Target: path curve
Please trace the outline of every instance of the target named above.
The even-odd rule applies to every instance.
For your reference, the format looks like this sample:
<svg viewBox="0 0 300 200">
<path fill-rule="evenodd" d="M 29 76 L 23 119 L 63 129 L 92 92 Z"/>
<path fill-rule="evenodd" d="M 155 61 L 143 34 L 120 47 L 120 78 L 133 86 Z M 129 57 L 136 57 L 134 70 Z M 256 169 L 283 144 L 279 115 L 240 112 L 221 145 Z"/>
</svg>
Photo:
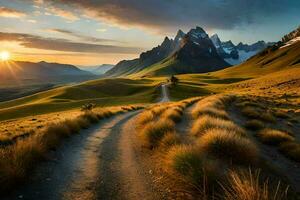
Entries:
<svg viewBox="0 0 300 200">
<path fill-rule="evenodd" d="M 162 91 L 162 97 L 160 102 L 169 102 L 170 100 L 168 91 L 167 86 L 168 88 L 168 84 L 163 84 L 161 85 Z"/>
<path fill-rule="evenodd" d="M 64 199 L 69 200 L 116 199 L 126 199 L 130 200 L 149 199 L 163 199 L 161 194 L 155 191 L 148 172 L 143 169 L 139 162 L 138 157 L 135 153 L 133 141 L 134 141 L 135 133 L 134 117 L 141 111 L 136 111 L 123 114 L 117 115 L 109 119 L 104 120 L 98 124 L 82 132 L 67 139 L 63 143 L 57 150 L 50 153 L 50 160 L 42 163 L 37 167 L 34 173 L 29 179 L 26 184 L 16 191 L 1 199 L 10 200 L 16 199 L 35 200 L 55 200 Z M 170 101 L 167 89 L 167 84 L 162 84 L 162 97 L 160 102 L 166 102 Z"/>
</svg>

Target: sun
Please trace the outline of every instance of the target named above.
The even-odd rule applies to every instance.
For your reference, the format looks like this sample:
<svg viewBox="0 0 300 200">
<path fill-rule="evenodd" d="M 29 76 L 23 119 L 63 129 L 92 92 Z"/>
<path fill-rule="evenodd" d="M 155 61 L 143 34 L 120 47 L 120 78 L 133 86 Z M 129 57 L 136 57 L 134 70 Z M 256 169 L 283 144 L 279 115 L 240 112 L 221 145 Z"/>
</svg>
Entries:
<svg viewBox="0 0 300 200">
<path fill-rule="evenodd" d="M 8 61 L 10 58 L 10 53 L 7 51 L 4 51 L 0 52 L 0 57 L 2 61 Z"/>
</svg>

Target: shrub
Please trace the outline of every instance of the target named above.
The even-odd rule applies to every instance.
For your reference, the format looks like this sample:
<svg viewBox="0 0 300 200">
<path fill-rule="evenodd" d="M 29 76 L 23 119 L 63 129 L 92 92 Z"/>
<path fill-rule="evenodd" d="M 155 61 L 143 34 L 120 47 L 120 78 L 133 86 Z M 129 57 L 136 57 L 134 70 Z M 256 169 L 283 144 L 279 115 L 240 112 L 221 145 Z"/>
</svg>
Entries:
<svg viewBox="0 0 300 200">
<path fill-rule="evenodd" d="M 174 122 L 178 122 L 180 121 L 182 116 L 182 112 L 181 112 L 176 109 L 170 109 L 168 110 L 167 110 L 163 113 L 161 117 L 164 118 L 166 118 Z"/>
<path fill-rule="evenodd" d="M 232 122 L 230 121 L 212 117 L 208 116 L 204 116 L 195 121 L 192 127 L 191 132 L 192 135 L 196 136 L 204 134 L 207 130 L 214 128 L 216 128 L 225 129 L 229 131 L 234 132 L 240 135 L 245 135 L 244 130 Z"/>
<path fill-rule="evenodd" d="M 300 144 L 295 142 L 285 142 L 280 144 L 279 149 L 285 156 L 295 161 L 300 162 Z"/>
<path fill-rule="evenodd" d="M 253 165 L 257 162 L 258 158 L 258 150 L 255 144 L 250 140 L 246 138 L 240 136 L 228 130 L 224 129 L 209 129 L 203 136 L 198 139 L 198 146 L 201 152 L 204 152 L 217 158 L 222 160 L 229 161 L 229 163 L 241 164 L 246 165 Z"/>
<path fill-rule="evenodd" d="M 253 130 L 259 130 L 263 128 L 264 128 L 264 123 L 258 120 L 254 120 L 256 119 L 248 121 L 245 123 L 245 127 L 248 129 Z"/>
<path fill-rule="evenodd" d="M 275 145 L 277 145 L 281 143 L 286 142 L 294 141 L 294 138 L 287 133 L 286 133 L 282 131 L 267 128 L 262 130 L 257 134 L 257 135 L 262 142 L 266 144 Z"/>
<path fill-rule="evenodd" d="M 206 107 L 206 108 L 195 110 L 193 113 L 194 118 L 202 117 L 204 115 L 208 115 L 212 117 L 224 119 L 226 120 L 230 118 L 229 117 L 227 113 L 226 112 L 226 111 L 211 107 Z"/>
<path fill-rule="evenodd" d="M 162 139 L 160 144 L 165 147 L 170 147 L 175 145 L 179 145 L 181 142 L 180 138 L 179 137 L 176 133 L 172 132 L 167 132 L 169 133 L 166 133 Z"/>
<path fill-rule="evenodd" d="M 96 114 L 93 112 L 86 112 L 82 115 L 81 116 L 81 117 L 86 119 L 91 123 L 95 123 L 99 122 L 99 118 L 98 118 L 97 114 Z"/>
<path fill-rule="evenodd" d="M 290 117 L 287 113 L 283 111 L 277 110 L 278 111 L 274 112 L 274 114 L 276 117 L 285 119 Z"/>
<path fill-rule="evenodd" d="M 184 176 L 188 181 L 194 185 L 201 185 L 202 181 L 204 178 L 208 180 L 208 182 L 216 181 L 221 173 L 218 167 L 217 163 L 212 160 L 208 160 L 202 155 L 194 148 L 191 146 L 181 145 L 179 146 L 175 146 L 168 151 L 167 158 L 171 169 L 180 174 Z"/>
<path fill-rule="evenodd" d="M 241 111 L 243 115 L 249 118 L 259 118 L 260 114 L 255 108 L 248 106 L 244 108 L 241 110 Z"/>
<path fill-rule="evenodd" d="M 271 112 L 266 112 L 262 113 L 259 117 L 260 119 L 266 122 L 275 123 L 276 121 L 276 119 Z"/>
<path fill-rule="evenodd" d="M 228 183 L 221 185 L 223 189 L 224 193 L 224 199 L 227 200 L 278 200 L 287 199 L 287 192 L 288 188 L 284 188 L 280 186 L 280 181 L 277 186 L 270 186 L 268 179 L 262 180 L 260 177 L 260 171 L 255 171 L 254 174 L 251 170 L 247 171 L 238 170 L 240 171 L 230 171 L 228 178 Z"/>
<path fill-rule="evenodd" d="M 139 114 L 136 122 L 137 126 L 141 127 L 154 120 L 155 116 L 154 118 L 154 114 L 150 111 L 146 111 L 142 112 L 141 114 Z"/>
<path fill-rule="evenodd" d="M 175 124 L 171 121 L 167 119 L 162 119 L 156 122 L 151 122 L 146 125 L 144 129 L 141 130 L 141 134 L 140 135 L 142 139 L 145 146 L 152 149 L 152 148 L 156 147 L 164 136 L 166 134 L 170 132 L 174 132 L 175 126 Z"/>
</svg>

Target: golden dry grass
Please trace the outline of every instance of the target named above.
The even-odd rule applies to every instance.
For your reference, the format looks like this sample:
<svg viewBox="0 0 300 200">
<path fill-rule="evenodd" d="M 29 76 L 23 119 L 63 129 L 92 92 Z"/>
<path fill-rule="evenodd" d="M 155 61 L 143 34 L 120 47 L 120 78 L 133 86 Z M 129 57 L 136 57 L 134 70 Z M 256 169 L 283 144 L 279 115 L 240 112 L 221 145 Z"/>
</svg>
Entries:
<svg viewBox="0 0 300 200">
<path fill-rule="evenodd" d="M 133 109 L 137 109 L 140 107 L 133 107 L 125 109 L 118 107 L 108 110 L 104 109 L 100 112 L 85 112 L 72 119 L 69 119 L 49 124 L 42 129 L 25 138 L 17 140 L 16 142 L 10 145 L 0 148 L 0 184 L 4 186 L 0 190 L 2 192 L 13 188 L 14 185 L 17 184 L 30 174 L 31 168 L 32 170 L 38 161 L 44 158 L 48 150 L 55 148 L 59 145 L 62 139 L 71 135 L 79 132 L 81 128 L 86 128 L 92 124 L 97 122 L 101 119 L 121 112 L 126 112 Z"/>
<path fill-rule="evenodd" d="M 291 142 L 295 140 L 294 137 L 293 137 L 287 133 L 282 131 L 268 128 L 261 130 L 257 135 L 258 137 L 263 143 L 273 145 L 278 145 L 284 142 Z"/>
<path fill-rule="evenodd" d="M 209 116 L 206 115 L 206 116 L 201 117 L 194 122 L 192 127 L 191 130 L 191 134 L 195 136 L 204 135 L 207 130 L 215 128 L 224 129 L 228 130 L 229 131 L 234 132 L 240 135 L 245 135 L 244 130 L 231 121 L 227 120 L 225 120 Z"/>
<path fill-rule="evenodd" d="M 202 136 L 198 140 L 197 145 L 200 151 L 204 153 L 212 156 L 219 159 L 224 160 L 230 163 L 246 165 L 254 165 L 258 162 L 259 153 L 258 149 L 254 143 L 249 139 L 239 136 L 236 132 L 225 129 L 219 129 L 221 128 L 216 129 L 210 129 Z"/>
<path fill-rule="evenodd" d="M 161 140 L 166 134 L 171 132 L 171 133 L 175 131 L 175 125 L 171 120 L 167 119 L 160 119 L 159 121 L 151 122 L 147 124 L 146 125 L 143 129 L 141 129 L 139 133 L 138 133 L 141 139 L 142 143 L 142 145 L 146 147 L 151 149 L 157 147 Z"/>
<path fill-rule="evenodd" d="M 175 172 L 182 176 L 187 180 L 187 183 L 197 187 L 201 186 L 203 182 L 203 179 L 207 179 L 208 182 L 216 182 L 221 176 L 221 171 L 217 162 L 213 160 L 208 159 L 203 155 L 194 147 L 190 145 L 178 145 L 171 148 L 168 152 L 166 158 L 167 165 L 169 166 L 170 170 Z"/>
<path fill-rule="evenodd" d="M 285 142 L 280 144 L 279 149 L 285 156 L 297 162 L 300 162 L 300 144 L 297 142 Z"/>
<path fill-rule="evenodd" d="M 250 120 L 245 123 L 245 127 L 250 130 L 259 130 L 264 128 L 265 127 L 264 123 L 259 120 L 253 119 L 254 120 Z"/>
<path fill-rule="evenodd" d="M 221 184 L 224 192 L 223 198 L 226 200 L 280 200 L 287 199 L 287 195 L 288 187 L 281 187 L 280 182 L 274 186 L 270 185 L 269 180 L 260 178 L 260 171 L 252 172 L 249 168 L 249 170 L 230 171 L 228 177 L 228 183 L 224 184 Z"/>
</svg>

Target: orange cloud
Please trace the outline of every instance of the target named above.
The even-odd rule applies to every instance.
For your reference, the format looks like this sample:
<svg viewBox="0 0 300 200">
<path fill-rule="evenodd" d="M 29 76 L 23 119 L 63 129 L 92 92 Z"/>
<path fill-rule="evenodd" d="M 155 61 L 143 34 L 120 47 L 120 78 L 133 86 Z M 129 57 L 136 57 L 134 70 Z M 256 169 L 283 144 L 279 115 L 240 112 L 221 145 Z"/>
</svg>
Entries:
<svg viewBox="0 0 300 200">
<path fill-rule="evenodd" d="M 26 13 L 13 9 L 5 7 L 0 7 L 0 17 L 15 18 L 20 18 L 26 16 Z"/>
<path fill-rule="evenodd" d="M 76 15 L 69 11 L 56 7 L 52 7 L 47 10 L 53 14 L 53 15 L 61 17 L 71 21 L 76 21 L 80 19 L 76 16 Z"/>
</svg>

